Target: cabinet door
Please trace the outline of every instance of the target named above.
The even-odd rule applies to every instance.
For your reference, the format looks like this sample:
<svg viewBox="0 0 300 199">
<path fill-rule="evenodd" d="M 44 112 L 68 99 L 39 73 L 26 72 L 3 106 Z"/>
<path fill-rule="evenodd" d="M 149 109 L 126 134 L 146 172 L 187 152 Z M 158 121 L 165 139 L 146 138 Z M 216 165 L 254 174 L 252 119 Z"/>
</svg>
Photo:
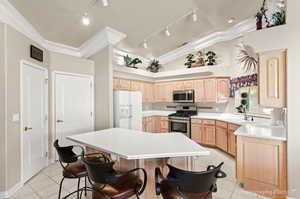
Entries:
<svg viewBox="0 0 300 199">
<path fill-rule="evenodd" d="M 189 80 L 187 81 L 183 81 L 183 89 L 186 90 L 190 90 L 194 89 L 194 81 L 193 80 Z"/>
<path fill-rule="evenodd" d="M 229 98 L 229 79 L 225 78 L 227 79 L 223 78 L 225 79 L 217 79 L 217 102 L 220 103 L 224 103 L 228 102 Z"/>
<path fill-rule="evenodd" d="M 206 79 L 204 80 L 205 98 L 205 102 L 216 102 L 216 96 L 217 98 L 216 94 L 217 92 L 216 83 L 216 79 Z"/>
<path fill-rule="evenodd" d="M 175 81 L 173 85 L 173 91 L 177 91 L 184 90 L 184 88 L 183 81 Z"/>
<path fill-rule="evenodd" d="M 228 153 L 233 156 L 236 156 L 236 136 L 234 135 L 234 131 L 232 130 L 228 130 Z"/>
<path fill-rule="evenodd" d="M 120 89 L 121 90 L 130 90 L 131 88 L 131 81 L 126 79 L 120 79 L 120 87 L 119 85 Z"/>
<path fill-rule="evenodd" d="M 150 83 L 144 82 L 143 84 L 142 82 L 141 89 L 143 97 L 143 102 L 146 103 L 150 103 L 154 101 L 153 85 Z"/>
<path fill-rule="evenodd" d="M 120 90 L 120 79 L 118 78 L 114 78 L 113 81 L 113 90 Z"/>
<path fill-rule="evenodd" d="M 210 145 L 211 146 L 215 146 L 216 141 L 215 136 L 215 126 L 207 125 L 203 125 L 203 140 L 204 144 Z"/>
<path fill-rule="evenodd" d="M 195 97 L 195 101 L 198 102 L 204 102 L 205 100 L 205 93 L 204 84 L 204 80 L 195 80 L 194 83 Z"/>
<path fill-rule="evenodd" d="M 260 105 L 268 107 L 281 108 L 286 106 L 286 51 L 274 51 L 270 52 L 261 53 L 259 56 L 259 101 Z"/>
<path fill-rule="evenodd" d="M 191 136 L 192 140 L 198 143 L 204 143 L 203 138 L 203 131 L 201 123 L 192 123 L 191 128 Z"/>
<path fill-rule="evenodd" d="M 243 185 L 246 190 L 255 192 L 269 197 L 276 198 L 286 198 L 287 190 L 287 170 L 286 166 L 287 162 L 286 157 L 286 142 L 273 140 L 264 139 L 260 139 L 247 137 L 238 136 L 237 139 L 237 173 L 238 181 L 243 184 Z"/>
<path fill-rule="evenodd" d="M 227 144 L 228 140 L 227 131 L 227 127 L 226 129 L 224 128 L 216 127 L 216 146 L 226 152 L 227 152 Z"/>
<path fill-rule="evenodd" d="M 142 87 L 141 82 L 137 81 L 136 81 L 131 81 L 131 90 L 134 91 L 141 91 L 141 85 Z"/>
</svg>

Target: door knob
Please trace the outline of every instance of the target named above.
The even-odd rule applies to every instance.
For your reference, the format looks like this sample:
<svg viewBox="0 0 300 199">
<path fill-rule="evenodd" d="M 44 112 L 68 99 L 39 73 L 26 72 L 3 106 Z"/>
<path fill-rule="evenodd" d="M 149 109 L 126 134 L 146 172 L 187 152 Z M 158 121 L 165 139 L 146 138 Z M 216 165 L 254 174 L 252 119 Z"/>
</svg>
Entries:
<svg viewBox="0 0 300 199">
<path fill-rule="evenodd" d="M 63 123 L 65 121 L 61 120 L 58 120 L 55 122 L 59 123 Z"/>
<path fill-rule="evenodd" d="M 32 130 L 32 128 L 30 127 L 25 127 L 24 130 L 27 131 Z"/>
</svg>

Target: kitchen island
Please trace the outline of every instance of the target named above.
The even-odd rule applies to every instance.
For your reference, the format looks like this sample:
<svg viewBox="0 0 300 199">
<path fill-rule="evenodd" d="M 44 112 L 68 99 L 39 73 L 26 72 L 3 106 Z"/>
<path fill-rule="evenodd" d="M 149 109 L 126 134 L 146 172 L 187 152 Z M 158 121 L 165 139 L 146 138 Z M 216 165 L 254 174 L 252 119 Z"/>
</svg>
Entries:
<svg viewBox="0 0 300 199">
<path fill-rule="evenodd" d="M 105 152 L 111 155 L 113 159 L 117 162 L 116 166 L 121 170 L 129 170 L 136 167 L 140 167 L 146 169 L 148 176 L 148 181 L 147 188 L 140 198 L 156 198 L 154 183 L 154 168 L 159 167 L 165 170 L 165 165 L 169 162 L 170 158 L 184 158 L 185 160 L 180 166 L 181 169 L 193 170 L 193 157 L 200 156 L 208 156 L 210 152 L 190 139 L 180 133 L 157 134 L 147 133 L 146 132 L 117 128 L 113 128 L 100 131 L 92 132 L 68 137 L 66 138 L 72 141 L 78 143 L 90 148 Z"/>
</svg>

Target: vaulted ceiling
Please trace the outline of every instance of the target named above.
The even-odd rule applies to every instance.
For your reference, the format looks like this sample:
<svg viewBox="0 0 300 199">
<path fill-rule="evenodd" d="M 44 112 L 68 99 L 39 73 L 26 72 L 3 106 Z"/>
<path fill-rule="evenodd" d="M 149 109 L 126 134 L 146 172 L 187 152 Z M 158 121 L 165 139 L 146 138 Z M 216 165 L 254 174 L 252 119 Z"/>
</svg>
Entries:
<svg viewBox="0 0 300 199">
<path fill-rule="evenodd" d="M 119 47 L 146 57 L 158 57 L 178 47 L 184 43 L 206 35 L 209 33 L 225 29 L 237 23 L 253 16 L 261 5 L 262 0 L 175 0 L 109 0 L 109 7 L 103 7 L 101 1 L 92 6 L 96 0 L 8 0 L 36 29 L 45 39 L 62 44 L 78 47 L 95 34 L 107 26 L 115 29 L 127 35 L 127 38 L 122 41 L 118 46 Z M 90 27 L 81 25 L 81 17 L 87 10 L 91 19 Z M 197 9 L 198 20 L 195 23 L 190 16 L 178 21 L 178 19 L 195 9 Z M 172 36 L 166 37 L 162 30 L 171 23 L 174 24 L 169 28 Z M 142 42 L 148 37 L 148 49 L 142 48 Z M 236 19 L 232 25 L 227 22 L 232 16 Z"/>
</svg>

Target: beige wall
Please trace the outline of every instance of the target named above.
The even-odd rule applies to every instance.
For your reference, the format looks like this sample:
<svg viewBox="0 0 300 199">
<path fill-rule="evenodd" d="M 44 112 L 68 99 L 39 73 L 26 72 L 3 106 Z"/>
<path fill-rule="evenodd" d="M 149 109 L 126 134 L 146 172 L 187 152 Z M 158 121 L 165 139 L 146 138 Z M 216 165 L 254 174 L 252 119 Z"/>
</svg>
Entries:
<svg viewBox="0 0 300 199">
<path fill-rule="evenodd" d="M 100 130 L 112 127 L 113 125 L 113 89 L 112 85 L 113 73 L 111 60 L 112 52 L 112 47 L 107 47 L 96 54 L 89 59 L 93 60 L 95 63 L 95 126 L 96 130 Z"/>
<path fill-rule="evenodd" d="M 0 22 L 0 192 L 4 191 L 5 189 L 5 176 L 6 170 L 5 151 L 6 145 L 5 141 L 6 137 L 5 128 L 5 75 L 4 54 L 4 24 Z"/>
<path fill-rule="evenodd" d="M 54 96 L 52 85 L 53 79 L 53 74 L 52 72 L 56 71 L 69 73 L 73 73 L 94 76 L 94 62 L 91 60 L 76 57 L 62 54 L 54 52 L 49 52 L 49 106 L 49 157 L 51 160 L 54 159 L 53 149 L 52 144 L 56 135 L 55 129 L 53 129 L 53 123 L 52 118 L 55 118 L 53 95 Z"/>
<path fill-rule="evenodd" d="M 20 113 L 20 60 L 26 60 L 39 65 L 43 67 L 47 68 L 48 62 L 48 53 L 44 49 L 44 63 L 41 63 L 30 58 L 30 45 L 33 44 L 41 48 L 39 45 L 34 42 L 18 32 L 14 29 L 7 25 L 5 25 L 6 37 L 6 43 L 5 50 L 6 48 L 7 70 L 7 131 L 6 133 L 7 137 L 7 156 L 6 160 L 7 168 L 6 173 L 7 177 L 6 184 L 6 190 L 10 189 L 13 186 L 20 181 L 21 177 L 21 157 L 20 150 L 21 152 L 20 143 L 20 122 L 13 122 L 12 119 L 13 114 Z"/>
</svg>

